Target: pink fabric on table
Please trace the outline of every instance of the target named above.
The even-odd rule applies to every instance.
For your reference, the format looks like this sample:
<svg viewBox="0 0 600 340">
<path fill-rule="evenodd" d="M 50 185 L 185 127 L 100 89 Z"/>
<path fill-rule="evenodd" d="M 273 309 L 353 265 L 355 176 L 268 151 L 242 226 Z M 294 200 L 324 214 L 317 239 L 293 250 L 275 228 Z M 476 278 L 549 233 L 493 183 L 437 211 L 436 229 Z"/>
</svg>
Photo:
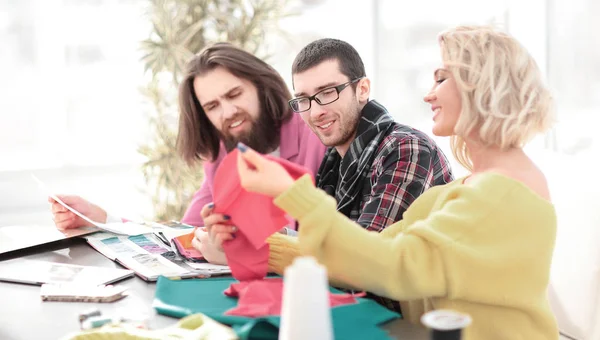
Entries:
<svg viewBox="0 0 600 340">
<path fill-rule="evenodd" d="M 280 315 L 283 295 L 283 281 L 280 277 L 275 279 L 267 279 L 248 281 L 231 284 L 229 288 L 223 292 L 225 295 L 239 298 L 238 305 L 224 313 L 227 315 L 254 317 L 275 316 Z M 365 295 L 364 293 L 356 294 L 334 294 L 330 293 L 330 306 L 333 307 L 356 303 L 356 297 L 361 297 Z"/>
<path fill-rule="evenodd" d="M 235 239 L 225 242 L 223 246 L 233 276 L 240 281 L 256 279 L 260 279 L 266 276 L 268 269 L 269 246 L 265 242 L 268 237 L 282 228 L 289 222 L 284 211 L 274 205 L 272 198 L 261 194 L 249 192 L 242 188 L 238 172 L 237 161 L 239 151 L 235 149 L 225 157 L 215 175 L 214 182 L 215 186 L 214 195 L 214 211 L 231 217 L 230 224 L 239 227 Z M 282 165 L 295 180 L 310 172 L 306 168 L 282 159 L 269 156 L 264 156 Z"/>
</svg>

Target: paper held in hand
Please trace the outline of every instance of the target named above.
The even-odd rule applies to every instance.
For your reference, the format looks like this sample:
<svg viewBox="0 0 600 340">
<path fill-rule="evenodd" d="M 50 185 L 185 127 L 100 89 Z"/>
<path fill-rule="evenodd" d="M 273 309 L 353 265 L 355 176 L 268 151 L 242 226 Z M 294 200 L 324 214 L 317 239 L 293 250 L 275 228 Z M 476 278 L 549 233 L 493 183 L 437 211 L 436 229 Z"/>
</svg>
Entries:
<svg viewBox="0 0 600 340">
<path fill-rule="evenodd" d="M 39 179 L 35 175 L 31 174 L 32 178 L 36 181 L 42 190 L 50 197 L 69 210 L 89 223 L 105 231 L 117 234 L 133 236 L 153 232 L 152 227 L 131 222 L 117 223 L 103 223 L 95 222 L 68 205 L 57 196 Z"/>
</svg>

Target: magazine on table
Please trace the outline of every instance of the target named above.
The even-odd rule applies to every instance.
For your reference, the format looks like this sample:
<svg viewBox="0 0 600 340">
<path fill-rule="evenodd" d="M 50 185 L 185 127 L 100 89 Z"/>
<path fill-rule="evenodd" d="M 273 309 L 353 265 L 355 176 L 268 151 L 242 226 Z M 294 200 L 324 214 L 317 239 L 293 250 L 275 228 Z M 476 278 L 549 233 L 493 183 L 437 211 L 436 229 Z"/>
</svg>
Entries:
<svg viewBox="0 0 600 340">
<path fill-rule="evenodd" d="M 172 278 L 204 278 L 222 275 L 229 275 L 231 272 L 228 266 L 185 261 L 179 254 L 171 241 L 174 237 L 193 232 L 193 227 L 182 227 L 176 228 L 164 225 L 164 228 L 152 228 L 155 232 L 131 236 L 108 233 L 98 233 L 89 235 L 85 237 L 88 243 L 99 252 L 110 259 L 133 271 L 140 277 L 146 281 L 156 281 L 160 275 Z"/>
</svg>

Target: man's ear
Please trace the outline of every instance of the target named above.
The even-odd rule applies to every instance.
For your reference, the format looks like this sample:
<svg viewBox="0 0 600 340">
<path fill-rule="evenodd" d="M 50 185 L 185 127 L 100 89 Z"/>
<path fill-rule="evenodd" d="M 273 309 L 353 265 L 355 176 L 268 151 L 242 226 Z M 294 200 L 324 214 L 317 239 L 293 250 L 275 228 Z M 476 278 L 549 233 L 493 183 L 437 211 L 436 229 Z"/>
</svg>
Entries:
<svg viewBox="0 0 600 340">
<path fill-rule="evenodd" d="M 370 91 L 371 87 L 369 78 L 366 77 L 362 79 L 357 83 L 357 90 L 356 90 L 358 97 L 360 103 L 366 103 L 368 100 L 370 95 Z"/>
</svg>

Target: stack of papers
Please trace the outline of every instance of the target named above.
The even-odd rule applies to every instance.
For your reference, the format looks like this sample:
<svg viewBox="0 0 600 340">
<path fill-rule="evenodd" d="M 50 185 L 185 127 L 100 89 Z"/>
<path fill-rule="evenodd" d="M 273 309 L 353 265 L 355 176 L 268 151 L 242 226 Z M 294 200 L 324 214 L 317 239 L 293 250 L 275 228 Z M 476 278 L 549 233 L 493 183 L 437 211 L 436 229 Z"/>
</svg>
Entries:
<svg viewBox="0 0 600 340">
<path fill-rule="evenodd" d="M 40 291 L 40 296 L 43 301 L 79 302 L 113 302 L 121 299 L 127 296 L 127 287 L 107 285 L 93 286 L 70 284 L 43 284 Z"/>
</svg>

